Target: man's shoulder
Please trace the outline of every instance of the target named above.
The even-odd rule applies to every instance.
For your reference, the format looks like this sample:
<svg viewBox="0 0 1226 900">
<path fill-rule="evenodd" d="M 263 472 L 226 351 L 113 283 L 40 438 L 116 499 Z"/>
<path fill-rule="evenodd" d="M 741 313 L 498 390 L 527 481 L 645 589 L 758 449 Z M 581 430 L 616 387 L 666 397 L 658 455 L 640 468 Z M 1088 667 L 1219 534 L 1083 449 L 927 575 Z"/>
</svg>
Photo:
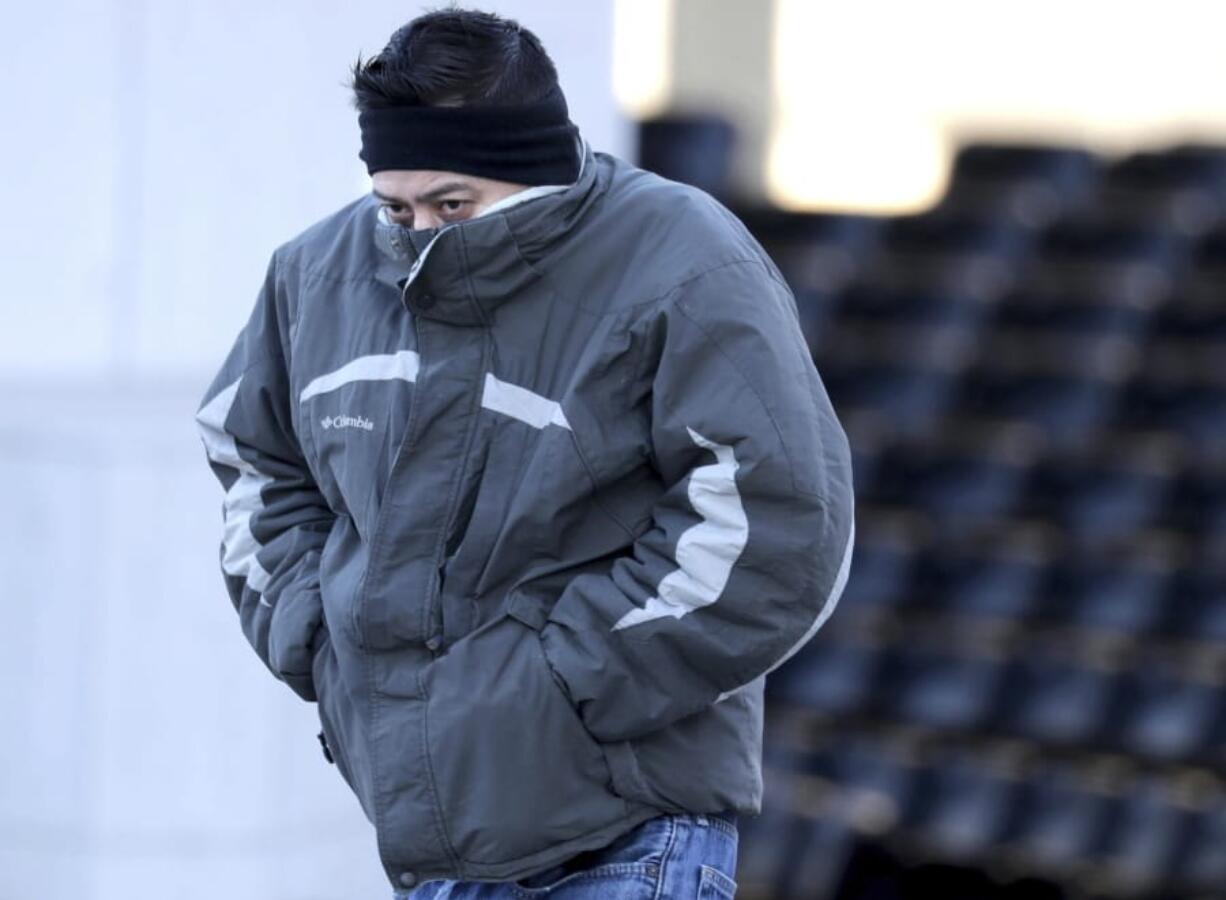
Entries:
<svg viewBox="0 0 1226 900">
<path fill-rule="evenodd" d="M 620 256 L 630 271 L 638 273 L 636 292 L 644 299 L 653 292 L 663 296 L 685 282 L 710 271 L 738 263 L 754 263 L 764 277 L 779 274 L 773 262 L 742 221 L 717 198 L 697 187 L 672 180 L 609 156 L 612 174 L 602 205 L 599 226 L 606 247 Z"/>
<path fill-rule="evenodd" d="M 607 212 L 640 224 L 646 220 L 676 230 L 678 239 L 687 239 L 706 245 L 713 239 L 718 246 L 728 243 L 744 248 L 754 243 L 739 218 L 711 194 L 695 186 L 670 179 L 615 157 L 609 157 L 613 171 L 605 203 Z"/>
<path fill-rule="evenodd" d="M 370 194 L 365 194 L 350 201 L 308 225 L 276 247 L 274 254 L 283 266 L 304 273 L 326 271 L 334 278 L 354 277 L 369 267 L 371 260 L 371 233 L 376 206 Z"/>
</svg>

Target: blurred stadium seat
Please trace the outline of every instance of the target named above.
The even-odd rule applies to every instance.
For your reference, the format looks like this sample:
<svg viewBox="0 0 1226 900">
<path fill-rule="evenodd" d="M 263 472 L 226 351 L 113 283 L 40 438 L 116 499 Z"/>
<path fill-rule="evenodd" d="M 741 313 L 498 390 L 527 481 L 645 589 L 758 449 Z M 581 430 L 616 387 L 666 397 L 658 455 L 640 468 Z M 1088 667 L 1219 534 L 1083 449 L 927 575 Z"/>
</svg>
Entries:
<svg viewBox="0 0 1226 900">
<path fill-rule="evenodd" d="M 1188 145 L 1107 160 L 1073 147 L 984 143 L 961 149 L 945 197 L 928 212 L 894 218 L 735 209 L 777 263 L 796 294 L 805 339 L 852 442 L 859 523 L 850 579 L 838 611 L 813 640 L 768 679 L 766 804 L 762 818 L 743 822 L 740 895 L 747 898 L 965 896 L 1226 897 L 1226 226 L 1226 148 Z M 713 159 L 717 139 L 692 132 Z"/>
</svg>

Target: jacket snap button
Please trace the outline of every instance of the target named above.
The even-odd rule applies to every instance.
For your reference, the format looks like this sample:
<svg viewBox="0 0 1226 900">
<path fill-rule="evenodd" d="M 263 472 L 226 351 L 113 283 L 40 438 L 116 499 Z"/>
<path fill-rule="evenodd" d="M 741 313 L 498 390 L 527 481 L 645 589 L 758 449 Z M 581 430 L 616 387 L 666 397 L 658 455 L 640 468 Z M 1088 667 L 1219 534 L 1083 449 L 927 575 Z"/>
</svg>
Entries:
<svg viewBox="0 0 1226 900">
<path fill-rule="evenodd" d="M 436 301 L 432 294 L 422 294 L 418 299 L 418 306 L 423 309 L 432 307 Z"/>
<path fill-rule="evenodd" d="M 399 880 L 402 886 L 410 887 L 416 884 L 417 879 L 414 873 L 410 872 L 404 872 L 399 875 Z"/>
<path fill-rule="evenodd" d="M 437 651 L 441 645 L 441 635 L 435 634 L 430 637 L 426 642 L 426 646 L 432 651 Z"/>
</svg>

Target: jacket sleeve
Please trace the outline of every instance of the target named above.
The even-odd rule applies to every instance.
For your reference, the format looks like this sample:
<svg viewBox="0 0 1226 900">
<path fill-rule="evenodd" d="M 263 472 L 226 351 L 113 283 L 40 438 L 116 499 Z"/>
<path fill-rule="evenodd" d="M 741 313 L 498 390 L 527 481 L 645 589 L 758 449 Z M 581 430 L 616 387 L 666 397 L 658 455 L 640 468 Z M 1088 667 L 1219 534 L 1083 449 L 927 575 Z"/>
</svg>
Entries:
<svg viewBox="0 0 1226 900">
<path fill-rule="evenodd" d="M 286 307 L 275 252 L 251 314 L 197 408 L 195 419 L 209 465 L 224 490 L 219 556 L 224 583 L 247 640 L 269 670 L 306 701 L 316 701 L 310 665 L 324 632 L 319 586 L 319 557 L 335 517 L 309 471 L 296 436 L 291 410 L 282 318 Z"/>
<path fill-rule="evenodd" d="M 759 261 L 728 264 L 689 281 L 653 314 L 651 349 L 651 436 L 655 466 L 666 487 L 652 508 L 651 522 L 607 573 L 584 573 L 567 583 L 539 633 L 546 659 L 594 737 L 605 742 L 636 738 L 723 700 L 780 665 L 808 641 L 833 611 L 848 577 L 854 539 L 853 497 L 849 446 L 803 338 L 791 292 Z"/>
</svg>

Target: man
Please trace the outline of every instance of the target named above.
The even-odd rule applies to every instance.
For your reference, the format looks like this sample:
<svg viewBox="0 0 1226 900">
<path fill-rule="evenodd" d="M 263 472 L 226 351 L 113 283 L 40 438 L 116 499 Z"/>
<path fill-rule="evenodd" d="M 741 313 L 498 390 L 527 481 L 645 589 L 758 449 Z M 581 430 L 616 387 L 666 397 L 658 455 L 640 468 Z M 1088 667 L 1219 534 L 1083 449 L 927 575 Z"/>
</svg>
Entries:
<svg viewBox="0 0 1226 900">
<path fill-rule="evenodd" d="M 211 465 L 225 489 L 221 568 L 245 635 L 270 671 L 319 709 L 321 743 L 376 828 L 379 858 L 395 890 L 414 897 L 504 897 L 546 892 L 568 897 L 725 897 L 734 893 L 738 815 L 760 812 L 763 677 L 805 644 L 833 610 L 847 577 L 854 536 L 849 447 L 800 333 L 795 302 L 776 268 L 735 217 L 707 195 L 589 149 L 570 120 L 553 65 L 533 33 L 494 15 L 455 9 L 425 14 L 397 31 L 381 54 L 353 68 L 362 150 L 375 193 L 353 201 L 275 249 L 253 310 L 195 415 Z"/>
</svg>

